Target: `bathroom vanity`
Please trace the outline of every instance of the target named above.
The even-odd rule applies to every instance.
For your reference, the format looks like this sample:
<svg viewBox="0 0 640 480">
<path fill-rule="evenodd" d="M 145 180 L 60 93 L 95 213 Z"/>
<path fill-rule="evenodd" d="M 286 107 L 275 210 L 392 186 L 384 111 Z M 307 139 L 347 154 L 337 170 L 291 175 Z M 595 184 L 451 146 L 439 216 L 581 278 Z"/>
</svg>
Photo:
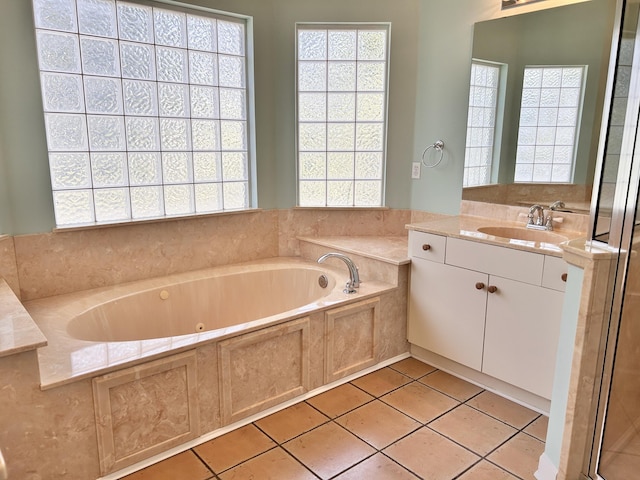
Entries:
<svg viewBox="0 0 640 480">
<path fill-rule="evenodd" d="M 554 242 L 576 236 L 577 232 L 547 233 L 531 233 L 522 225 L 493 222 L 487 230 L 487 219 L 460 216 L 443 220 L 409 225 L 409 255 L 411 259 L 408 322 L 408 339 L 411 344 L 435 356 L 425 359 L 432 363 L 447 362 L 437 366 L 466 377 L 473 373 L 471 380 L 499 389 L 502 384 L 517 387 L 506 394 L 521 391 L 525 393 L 520 399 L 544 409 L 545 401 L 551 398 L 556 355 L 567 270 L 567 265 L 562 259 L 562 249 Z M 482 230 L 520 237 L 515 239 L 486 234 Z M 533 394 L 532 399 L 540 398 L 542 402 L 529 401 L 527 394 Z"/>
</svg>

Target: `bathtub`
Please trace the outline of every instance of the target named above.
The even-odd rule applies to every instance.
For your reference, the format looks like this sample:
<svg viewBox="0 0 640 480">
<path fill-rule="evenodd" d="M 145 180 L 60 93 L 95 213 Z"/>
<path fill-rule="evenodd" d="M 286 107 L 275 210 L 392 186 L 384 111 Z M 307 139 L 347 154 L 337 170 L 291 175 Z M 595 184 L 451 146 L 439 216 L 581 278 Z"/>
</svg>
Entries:
<svg viewBox="0 0 640 480">
<path fill-rule="evenodd" d="M 365 280 L 357 294 L 342 293 L 349 272 L 341 265 L 332 266 L 293 258 L 278 258 L 177 274 L 26 302 L 25 307 L 47 338 L 48 345 L 38 350 L 41 388 L 46 389 L 94 376 L 170 353 L 177 352 L 208 342 L 217 341 L 280 323 L 314 312 L 361 300 L 391 290 L 394 286 L 380 282 Z"/>
</svg>

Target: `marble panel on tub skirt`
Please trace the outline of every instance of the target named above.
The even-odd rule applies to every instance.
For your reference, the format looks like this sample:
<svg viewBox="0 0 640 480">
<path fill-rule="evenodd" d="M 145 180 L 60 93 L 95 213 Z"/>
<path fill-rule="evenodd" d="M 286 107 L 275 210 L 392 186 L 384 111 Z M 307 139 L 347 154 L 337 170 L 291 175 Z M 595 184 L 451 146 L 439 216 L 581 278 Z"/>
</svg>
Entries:
<svg viewBox="0 0 640 480">
<path fill-rule="evenodd" d="M 377 360 L 376 354 L 377 346 L 376 329 L 377 329 L 380 307 L 380 299 L 378 297 L 327 311 L 325 315 L 326 335 L 325 366 L 325 382 L 329 383 L 336 380 L 375 364 Z"/>
<path fill-rule="evenodd" d="M 199 436 L 199 417 L 197 387 L 196 356 L 195 350 L 161 359 L 95 378 L 93 382 L 101 473 L 105 474 L 132 464 Z"/>
<path fill-rule="evenodd" d="M 310 321 L 309 316 L 253 332 L 222 341 L 218 345 L 218 359 L 221 399 L 221 410 L 223 425 L 228 424 L 300 395 L 309 390 L 310 339 L 309 341 Z"/>
</svg>

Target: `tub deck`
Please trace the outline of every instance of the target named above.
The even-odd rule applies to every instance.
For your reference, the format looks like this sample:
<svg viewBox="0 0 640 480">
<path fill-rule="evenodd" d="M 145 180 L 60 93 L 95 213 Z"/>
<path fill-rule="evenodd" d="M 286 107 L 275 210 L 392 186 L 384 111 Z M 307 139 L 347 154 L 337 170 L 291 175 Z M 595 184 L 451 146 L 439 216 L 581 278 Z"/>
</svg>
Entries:
<svg viewBox="0 0 640 480">
<path fill-rule="evenodd" d="M 347 270 L 322 264 L 322 269 L 331 272 L 336 280 L 336 288 L 328 295 L 298 310 L 285 312 L 239 325 L 198 333 L 155 339 L 117 342 L 101 342 L 80 340 L 72 337 L 67 333 L 67 324 L 71 319 L 95 306 L 135 292 L 160 288 L 172 284 L 192 281 L 218 275 L 266 268 L 273 264 L 297 266 L 311 264 L 299 258 L 284 258 L 280 257 L 230 266 L 217 267 L 156 278 L 40 299 L 26 302 L 24 306 L 48 340 L 48 345 L 37 350 L 42 389 L 48 389 L 161 357 L 171 352 L 176 353 L 190 349 L 198 345 L 220 340 L 287 321 L 313 311 L 327 310 L 339 305 L 352 303 L 396 289 L 397 285 L 365 278 L 357 294 L 349 295 L 343 293 L 342 289 L 348 278 Z"/>
</svg>

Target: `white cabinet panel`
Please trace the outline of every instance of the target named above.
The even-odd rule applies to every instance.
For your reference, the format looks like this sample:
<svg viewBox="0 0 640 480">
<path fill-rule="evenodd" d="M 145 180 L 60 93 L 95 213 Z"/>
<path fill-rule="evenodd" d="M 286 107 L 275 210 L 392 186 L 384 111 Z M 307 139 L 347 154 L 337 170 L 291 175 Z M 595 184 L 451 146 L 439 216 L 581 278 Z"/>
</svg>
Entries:
<svg viewBox="0 0 640 480">
<path fill-rule="evenodd" d="M 490 277 L 490 284 L 497 287 L 497 292 L 488 294 L 483 364 L 483 372 L 541 396 L 550 400 L 552 388 L 563 298 L 563 292 L 542 288 L 503 278 Z"/>
<path fill-rule="evenodd" d="M 566 287 L 566 281 L 568 269 L 568 265 L 562 258 L 549 256 L 545 256 L 545 260 L 543 272 L 542 286 L 564 292 Z"/>
<path fill-rule="evenodd" d="M 412 257 L 417 257 L 441 263 L 444 263 L 446 243 L 447 238 L 443 236 L 410 230 L 409 233 L 409 255 Z"/>
<path fill-rule="evenodd" d="M 487 275 L 480 273 L 412 257 L 409 305 L 408 338 L 411 343 L 431 351 L 479 371 L 482 363 L 485 315 Z M 475 288 L 478 283 L 483 284 L 481 289 Z"/>
<path fill-rule="evenodd" d="M 542 274 L 544 262 L 544 255 L 513 249 L 453 238 L 447 238 L 446 263 L 474 270 L 517 280 L 536 285 L 541 285 Z"/>
</svg>

